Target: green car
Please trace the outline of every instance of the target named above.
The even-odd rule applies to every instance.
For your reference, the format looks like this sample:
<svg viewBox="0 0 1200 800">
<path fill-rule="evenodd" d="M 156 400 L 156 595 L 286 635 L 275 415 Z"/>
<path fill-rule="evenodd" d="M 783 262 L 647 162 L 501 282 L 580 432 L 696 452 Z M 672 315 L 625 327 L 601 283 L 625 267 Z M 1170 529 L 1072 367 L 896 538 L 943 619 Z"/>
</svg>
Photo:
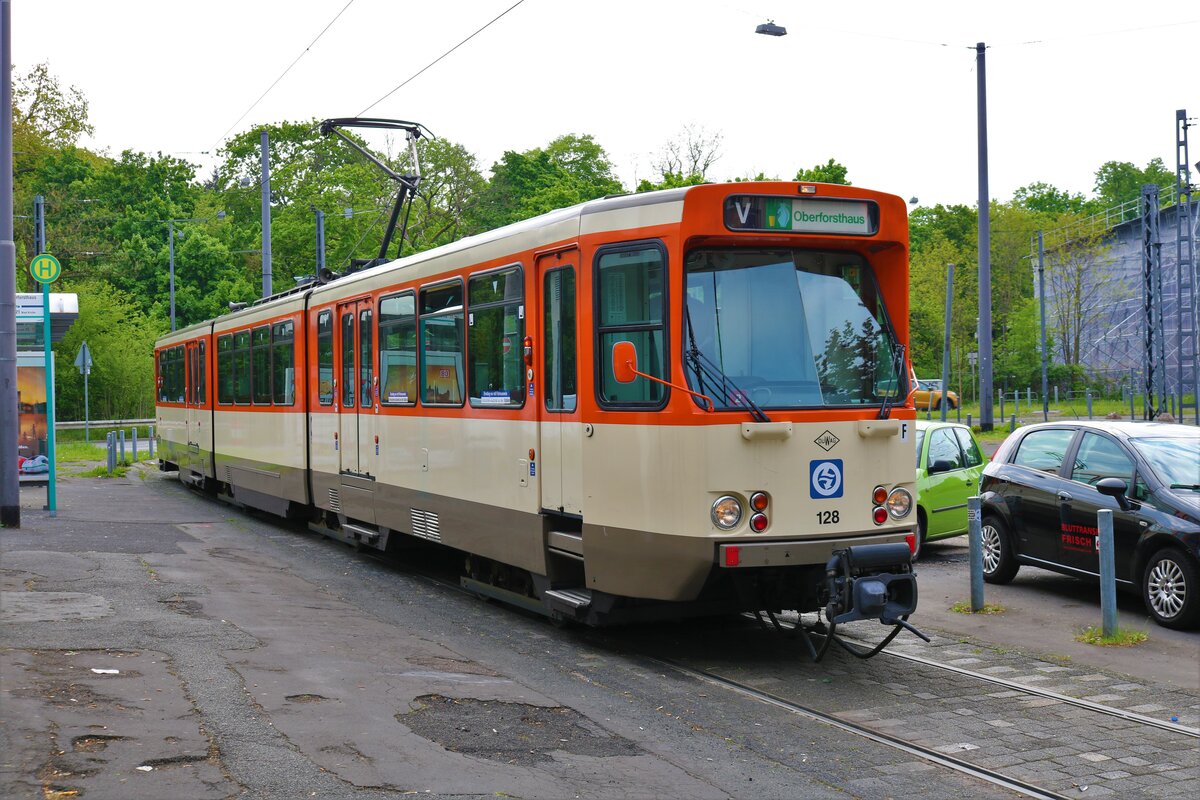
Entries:
<svg viewBox="0 0 1200 800">
<path fill-rule="evenodd" d="M 982 450 L 971 429 L 961 424 L 917 419 L 916 424 L 916 478 L 919 534 L 916 539 L 913 561 L 920 557 L 925 542 L 965 534 L 967 530 L 967 498 L 978 493 L 985 461 Z"/>
</svg>

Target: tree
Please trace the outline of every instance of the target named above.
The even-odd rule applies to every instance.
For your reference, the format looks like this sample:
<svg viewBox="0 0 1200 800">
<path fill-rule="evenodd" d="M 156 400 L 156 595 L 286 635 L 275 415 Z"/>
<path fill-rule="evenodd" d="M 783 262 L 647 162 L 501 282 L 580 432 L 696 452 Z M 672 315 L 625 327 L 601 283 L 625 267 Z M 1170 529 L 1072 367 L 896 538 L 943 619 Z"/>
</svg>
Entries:
<svg viewBox="0 0 1200 800">
<path fill-rule="evenodd" d="M 492 168 L 492 177 L 469 212 L 470 232 L 479 232 L 496 228 L 553 210 L 622 191 L 622 186 L 614 176 L 612 163 L 603 148 L 589 135 L 568 134 L 555 139 L 545 149 L 537 148 L 521 153 L 507 151 Z"/>
<path fill-rule="evenodd" d="M 94 129 L 88 121 L 88 101 L 75 86 L 64 90 L 49 69 L 48 62 L 34 66 L 28 73 L 14 78 L 12 95 L 13 103 L 12 114 L 14 161 L 14 173 L 19 174 L 33 167 L 39 159 L 51 151 L 75 146 L 81 136 L 91 134 Z"/>
<path fill-rule="evenodd" d="M 1101 316 L 1105 306 L 1114 300 L 1122 299 L 1129 290 L 1111 279 L 1115 276 L 1115 267 L 1105 258 L 1108 248 L 1104 241 L 1105 232 L 1085 232 L 1046 253 L 1046 297 L 1048 318 L 1053 320 L 1052 330 L 1062 360 L 1067 366 L 1081 364 L 1082 346 L 1088 331 Z"/>
<path fill-rule="evenodd" d="M 164 322 L 143 312 L 137 299 L 102 281 L 64 283 L 60 290 L 78 293 L 80 316 L 55 347 L 57 415 L 63 419 L 80 419 L 84 418 L 83 397 L 83 378 L 73 364 L 82 343 L 87 341 L 93 360 L 93 367 L 88 383 L 91 419 L 134 419 L 153 416 L 155 380 L 153 349 L 155 339 L 166 331 Z"/>
<path fill-rule="evenodd" d="M 1161 158 L 1153 158 L 1144 169 L 1139 169 L 1131 162 L 1108 161 L 1099 168 L 1096 173 L 1095 191 L 1102 206 L 1106 208 L 1140 198 L 1143 185 L 1154 183 L 1160 185 L 1160 191 L 1166 193 L 1176 185 L 1176 175 L 1165 167 Z"/>
<path fill-rule="evenodd" d="M 1076 214 L 1084 213 L 1088 208 L 1088 202 L 1081 193 L 1070 193 L 1043 182 L 1035 182 L 1019 188 L 1014 193 L 1012 203 L 1033 212 L 1056 216 L 1069 213 Z"/>
<path fill-rule="evenodd" d="M 719 132 L 710 134 L 702 127 L 687 125 L 680 132 L 677 138 L 668 142 L 651 163 L 657 172 L 657 180 L 641 179 L 635 191 L 641 192 L 698 185 L 708 181 L 707 172 L 721 156 L 720 149 L 724 136 Z"/>
<path fill-rule="evenodd" d="M 802 182 L 818 182 L 845 185 L 851 185 L 851 181 L 847 180 L 848 168 L 831 158 L 824 164 L 819 164 L 810 168 L 802 168 L 796 173 L 795 180 Z"/>
</svg>

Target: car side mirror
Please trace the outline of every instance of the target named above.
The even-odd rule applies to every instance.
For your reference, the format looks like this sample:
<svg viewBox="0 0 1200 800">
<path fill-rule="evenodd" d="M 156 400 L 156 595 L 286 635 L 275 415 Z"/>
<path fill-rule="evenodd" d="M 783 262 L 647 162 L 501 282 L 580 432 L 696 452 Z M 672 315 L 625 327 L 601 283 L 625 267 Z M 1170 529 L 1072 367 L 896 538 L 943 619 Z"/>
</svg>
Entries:
<svg viewBox="0 0 1200 800">
<path fill-rule="evenodd" d="M 952 469 L 952 464 L 948 460 L 942 459 L 937 459 L 931 463 L 927 471 L 930 475 L 938 473 L 947 472 Z"/>
<path fill-rule="evenodd" d="M 1117 501 L 1122 510 L 1129 510 L 1130 504 L 1126 495 L 1128 489 L 1128 485 L 1124 480 L 1114 477 L 1107 477 L 1099 480 L 1096 485 L 1096 489 L 1103 495 L 1114 497 Z"/>
</svg>

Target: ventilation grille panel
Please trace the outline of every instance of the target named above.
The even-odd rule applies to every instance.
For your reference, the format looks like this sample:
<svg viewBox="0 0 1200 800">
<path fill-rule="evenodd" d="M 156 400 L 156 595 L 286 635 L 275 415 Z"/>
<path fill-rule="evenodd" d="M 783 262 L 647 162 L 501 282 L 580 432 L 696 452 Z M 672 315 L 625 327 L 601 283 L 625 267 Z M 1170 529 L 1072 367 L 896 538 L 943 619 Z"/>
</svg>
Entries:
<svg viewBox="0 0 1200 800">
<path fill-rule="evenodd" d="M 435 513 L 413 508 L 411 512 L 412 526 L 412 535 L 437 542 L 441 542 L 439 516 Z"/>
<path fill-rule="evenodd" d="M 330 488 L 328 490 L 330 510 L 336 513 L 341 513 L 342 509 L 340 501 L 340 494 L 338 489 Z"/>
</svg>

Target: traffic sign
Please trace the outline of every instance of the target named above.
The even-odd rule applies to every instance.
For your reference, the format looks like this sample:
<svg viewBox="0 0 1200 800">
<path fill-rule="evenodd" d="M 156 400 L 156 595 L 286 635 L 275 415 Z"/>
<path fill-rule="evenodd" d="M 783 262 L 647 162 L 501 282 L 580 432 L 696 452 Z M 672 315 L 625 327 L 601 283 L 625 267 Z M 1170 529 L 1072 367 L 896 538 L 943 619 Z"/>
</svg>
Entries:
<svg viewBox="0 0 1200 800">
<path fill-rule="evenodd" d="M 30 265 L 30 273 L 37 282 L 44 284 L 50 284 L 57 280 L 61 273 L 61 263 L 52 255 L 45 252 L 34 257 Z"/>
<path fill-rule="evenodd" d="M 74 364 L 84 376 L 89 374 L 93 363 L 87 343 L 83 342 L 76 359 L 75 358 Z"/>
</svg>

